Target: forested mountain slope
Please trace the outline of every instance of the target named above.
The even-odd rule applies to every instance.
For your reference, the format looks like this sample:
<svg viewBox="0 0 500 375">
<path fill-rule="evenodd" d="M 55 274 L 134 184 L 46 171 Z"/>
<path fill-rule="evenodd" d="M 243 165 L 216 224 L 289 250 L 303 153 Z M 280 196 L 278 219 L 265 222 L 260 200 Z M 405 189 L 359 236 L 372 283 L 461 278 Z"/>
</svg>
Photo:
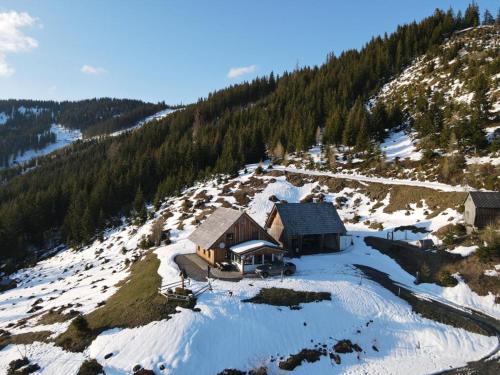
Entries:
<svg viewBox="0 0 500 375">
<path fill-rule="evenodd" d="M 56 123 L 71 131 L 80 131 L 85 138 L 110 133 L 131 126 L 136 122 L 165 108 L 163 103 L 156 104 L 146 103 L 136 100 L 103 98 L 89 100 L 60 102 L 48 101 L 18 100 L 0 100 L 0 168 L 11 166 L 18 156 L 22 156 L 28 150 L 36 151 L 56 142 L 58 133 L 53 128 Z"/>
<path fill-rule="evenodd" d="M 43 246 L 51 238 L 58 237 L 72 244 L 83 244 L 112 222 L 112 218 L 143 206 L 144 199 L 159 204 L 164 197 L 174 194 L 186 185 L 215 173 L 233 173 L 245 163 L 262 161 L 269 154 L 278 157 L 287 152 L 306 150 L 316 142 L 317 128 L 324 129 L 324 143 L 348 145 L 355 151 L 369 154 L 376 145 L 369 140 L 383 139 L 388 129 L 398 126 L 404 121 L 405 115 L 400 105 L 389 105 L 368 111 L 365 104 L 391 79 L 400 73 L 415 59 L 437 48 L 455 32 L 479 24 L 479 14 L 476 6 L 470 6 L 463 16 L 438 10 L 431 16 L 419 22 L 398 27 L 393 34 L 374 38 L 360 50 L 348 50 L 338 56 L 330 55 L 323 66 L 308 67 L 277 77 L 273 75 L 218 91 L 190 106 L 167 117 L 160 123 L 111 139 L 97 139 L 74 146 L 43 162 L 34 171 L 11 179 L 0 188 L 0 256 L 22 256 L 28 248 Z"/>
<path fill-rule="evenodd" d="M 499 128 L 500 102 L 500 27 L 492 25 L 486 25 L 458 32 L 445 43 L 419 58 L 399 76 L 384 86 L 372 102 L 394 103 L 400 107 L 405 114 L 408 125 L 417 132 L 421 149 L 428 154 L 435 150 L 446 151 L 459 151 L 466 154 L 483 149 L 494 154 L 500 149 L 500 139 L 495 139 L 495 129 Z"/>
</svg>

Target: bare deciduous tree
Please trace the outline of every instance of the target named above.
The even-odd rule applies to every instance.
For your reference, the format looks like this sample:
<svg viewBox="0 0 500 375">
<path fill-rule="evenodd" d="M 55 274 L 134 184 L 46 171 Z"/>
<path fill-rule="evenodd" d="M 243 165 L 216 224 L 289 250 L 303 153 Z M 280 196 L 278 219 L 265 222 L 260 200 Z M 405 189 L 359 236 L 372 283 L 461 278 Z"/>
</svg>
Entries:
<svg viewBox="0 0 500 375">
<path fill-rule="evenodd" d="M 165 219 L 161 216 L 160 215 L 153 224 L 152 227 L 151 239 L 155 246 L 159 246 L 161 242 L 164 224 L 165 224 Z"/>
</svg>

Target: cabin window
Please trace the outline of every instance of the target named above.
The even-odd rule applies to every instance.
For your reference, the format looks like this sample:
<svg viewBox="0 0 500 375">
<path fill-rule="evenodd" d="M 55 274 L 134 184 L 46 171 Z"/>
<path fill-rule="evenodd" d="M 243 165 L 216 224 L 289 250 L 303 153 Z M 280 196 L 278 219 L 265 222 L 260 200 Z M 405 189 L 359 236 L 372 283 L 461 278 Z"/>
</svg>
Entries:
<svg viewBox="0 0 500 375">
<path fill-rule="evenodd" d="M 232 257 L 232 261 L 240 264 L 242 263 L 241 258 L 241 256 L 237 254 L 234 254 L 233 252 Z"/>
<path fill-rule="evenodd" d="M 227 233 L 226 235 L 226 239 L 227 241 L 231 241 L 234 240 L 234 233 Z"/>
<path fill-rule="evenodd" d="M 264 264 L 267 264 L 272 263 L 273 259 L 273 258 L 272 254 L 265 254 L 264 257 Z"/>
<path fill-rule="evenodd" d="M 244 265 L 252 265 L 253 263 L 253 256 L 246 256 L 244 259 Z"/>
<path fill-rule="evenodd" d="M 263 255 L 255 255 L 254 258 L 254 265 L 259 265 L 263 264 L 262 259 L 263 261 Z"/>
</svg>

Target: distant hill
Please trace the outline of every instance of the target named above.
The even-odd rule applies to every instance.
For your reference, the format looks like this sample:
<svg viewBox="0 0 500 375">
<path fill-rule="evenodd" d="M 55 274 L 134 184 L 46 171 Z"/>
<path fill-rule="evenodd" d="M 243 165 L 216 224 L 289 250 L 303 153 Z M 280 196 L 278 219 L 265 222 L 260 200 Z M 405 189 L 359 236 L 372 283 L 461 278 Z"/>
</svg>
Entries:
<svg viewBox="0 0 500 375">
<path fill-rule="evenodd" d="M 62 142 L 58 137 L 58 132 L 54 130 L 54 124 L 61 125 L 69 131 L 78 131 L 70 138 L 75 139 L 80 138 L 79 133 L 83 133 L 84 138 L 111 133 L 132 126 L 140 120 L 168 107 L 163 103 L 153 104 L 135 100 L 103 98 L 69 102 L 40 101 L 28 100 L 0 100 L 0 167 L 7 167 L 19 160 L 26 160 L 25 153 L 34 154 L 50 146 Z"/>
</svg>

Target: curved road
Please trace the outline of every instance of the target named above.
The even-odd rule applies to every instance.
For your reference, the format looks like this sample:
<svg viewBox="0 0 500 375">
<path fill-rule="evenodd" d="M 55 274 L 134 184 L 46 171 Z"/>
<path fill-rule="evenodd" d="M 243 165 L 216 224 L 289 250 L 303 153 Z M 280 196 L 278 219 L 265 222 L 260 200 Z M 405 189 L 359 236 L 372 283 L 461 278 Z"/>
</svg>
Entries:
<svg viewBox="0 0 500 375">
<path fill-rule="evenodd" d="M 447 324 L 453 323 L 470 327 L 475 327 L 474 331 L 497 337 L 497 346 L 488 355 L 477 361 L 470 362 L 464 367 L 443 371 L 438 374 L 468 374 L 495 375 L 500 374 L 500 359 L 491 359 L 500 349 L 500 321 L 489 316 L 473 310 L 466 311 L 441 302 L 436 300 L 422 299 L 418 298 L 413 291 L 393 281 L 388 274 L 368 266 L 355 264 L 354 266 L 364 273 L 368 278 L 376 282 L 396 295 L 405 300 L 418 312 L 419 309 L 423 309 L 425 315 L 429 314 L 435 316 L 430 318 L 439 321 L 439 317 L 443 317 L 442 323 Z"/>
</svg>

